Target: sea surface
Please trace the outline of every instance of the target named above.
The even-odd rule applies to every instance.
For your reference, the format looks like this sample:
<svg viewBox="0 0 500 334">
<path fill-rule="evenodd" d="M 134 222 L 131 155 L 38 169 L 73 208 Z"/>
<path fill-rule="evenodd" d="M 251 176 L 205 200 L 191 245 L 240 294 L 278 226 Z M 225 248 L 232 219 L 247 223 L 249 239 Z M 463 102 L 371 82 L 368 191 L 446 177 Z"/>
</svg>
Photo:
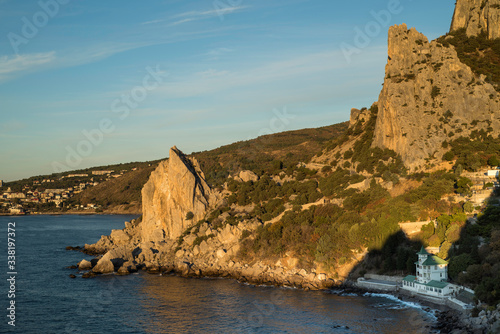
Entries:
<svg viewBox="0 0 500 334">
<path fill-rule="evenodd" d="M 127 276 L 104 275 L 93 279 L 82 279 L 77 270 L 67 268 L 84 258 L 91 259 L 87 255 L 74 251 L 66 251 L 65 247 L 94 243 L 104 234 L 109 234 L 112 229 L 124 228 L 123 222 L 135 216 L 105 215 L 89 216 L 38 216 L 0 217 L 0 276 L 2 280 L 0 291 L 1 320 L 0 333 L 362 333 L 428 333 L 435 320 L 432 312 L 426 312 L 417 304 L 405 303 L 387 295 L 367 294 L 362 296 L 341 294 L 337 291 L 312 291 L 247 285 L 229 279 L 187 279 L 174 276 L 164 276 L 139 273 Z M 15 242 L 15 267 L 8 269 L 8 223 L 15 223 L 15 236 L 11 235 Z M 8 324 L 9 318 L 11 301 L 15 301 L 15 327 Z M 70 279 L 69 274 L 75 274 L 78 278 Z"/>
</svg>

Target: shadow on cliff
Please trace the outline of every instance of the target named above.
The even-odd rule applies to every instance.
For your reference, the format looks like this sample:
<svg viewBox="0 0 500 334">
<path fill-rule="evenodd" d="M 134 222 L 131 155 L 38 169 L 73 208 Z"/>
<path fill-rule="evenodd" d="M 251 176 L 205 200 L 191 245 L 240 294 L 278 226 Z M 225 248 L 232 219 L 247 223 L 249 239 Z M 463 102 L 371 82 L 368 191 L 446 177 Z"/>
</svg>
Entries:
<svg viewBox="0 0 500 334">
<path fill-rule="evenodd" d="M 444 233 L 445 241 L 432 252 L 448 261 L 448 282 L 472 288 L 476 293 L 475 297 L 470 294 L 464 302 L 473 303 L 479 300 L 491 305 L 500 302 L 500 295 L 495 291 L 500 291 L 500 204 L 500 189 L 496 188 L 486 200 L 480 214 L 475 214 L 464 222 L 451 221 L 444 232 L 438 232 L 440 222 L 436 222 L 435 234 Z M 389 236 L 381 247 L 370 249 L 363 259 L 349 272 L 348 279 L 354 281 L 368 273 L 373 274 L 397 276 L 415 275 L 416 269 L 414 264 L 418 259 L 417 253 L 422 246 L 428 247 L 428 239 L 416 237 L 409 238 L 401 229 Z M 460 229 L 451 226 L 456 224 Z M 451 232 L 453 227 L 456 232 Z M 455 233 L 455 238 L 451 236 Z"/>
<path fill-rule="evenodd" d="M 371 248 L 361 261 L 349 272 L 348 279 L 353 280 L 363 276 L 368 273 L 384 275 L 393 275 L 402 276 L 415 274 L 415 267 L 414 263 L 418 260 L 417 252 L 419 251 L 423 244 L 420 240 L 410 240 L 402 230 L 401 229 L 389 236 L 382 246 Z"/>
</svg>

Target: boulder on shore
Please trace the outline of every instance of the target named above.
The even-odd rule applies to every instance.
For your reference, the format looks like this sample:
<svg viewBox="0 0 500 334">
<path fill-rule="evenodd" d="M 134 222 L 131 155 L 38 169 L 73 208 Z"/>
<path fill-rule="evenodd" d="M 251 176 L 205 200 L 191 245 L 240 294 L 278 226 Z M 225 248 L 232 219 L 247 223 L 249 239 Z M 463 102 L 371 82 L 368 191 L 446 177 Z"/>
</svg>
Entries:
<svg viewBox="0 0 500 334">
<path fill-rule="evenodd" d="M 78 269 L 81 270 L 88 270 L 92 268 L 92 266 L 91 262 L 84 259 L 78 263 Z"/>
<path fill-rule="evenodd" d="M 103 257 L 103 258 L 100 259 L 96 265 L 92 270 L 93 272 L 98 273 L 104 274 L 105 273 L 110 273 L 114 272 L 114 266 L 112 262 L 108 259 Z"/>
</svg>

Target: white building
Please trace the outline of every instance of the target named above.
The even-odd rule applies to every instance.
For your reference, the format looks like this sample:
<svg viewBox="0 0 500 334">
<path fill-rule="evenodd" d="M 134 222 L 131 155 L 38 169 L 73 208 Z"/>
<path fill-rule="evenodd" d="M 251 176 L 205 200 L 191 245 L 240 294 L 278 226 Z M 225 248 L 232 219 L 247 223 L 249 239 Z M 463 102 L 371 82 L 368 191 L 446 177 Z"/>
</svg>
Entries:
<svg viewBox="0 0 500 334">
<path fill-rule="evenodd" d="M 405 277 L 402 282 L 402 288 L 408 290 L 418 293 L 424 294 L 437 297 L 442 297 L 451 295 L 459 289 L 459 287 L 453 284 L 447 282 L 448 278 L 448 262 L 435 255 L 428 253 L 423 246 L 418 253 L 418 261 L 415 262 L 417 276 L 410 275 Z"/>
<path fill-rule="evenodd" d="M 101 170 L 99 171 L 92 171 L 92 175 L 103 175 L 110 174 L 114 172 L 114 170 Z"/>
<path fill-rule="evenodd" d="M 487 176 L 490 177 L 498 177 L 499 175 L 500 170 L 488 170 L 487 172 Z"/>
</svg>

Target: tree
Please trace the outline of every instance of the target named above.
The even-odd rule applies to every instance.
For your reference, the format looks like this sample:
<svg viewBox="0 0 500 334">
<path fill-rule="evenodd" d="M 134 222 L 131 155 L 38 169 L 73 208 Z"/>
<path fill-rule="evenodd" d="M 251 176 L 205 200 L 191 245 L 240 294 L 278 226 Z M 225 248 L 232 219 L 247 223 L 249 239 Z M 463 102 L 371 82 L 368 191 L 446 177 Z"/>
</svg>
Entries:
<svg viewBox="0 0 500 334">
<path fill-rule="evenodd" d="M 496 155 L 491 156 L 488 160 L 488 165 L 494 167 L 494 166 L 498 166 L 500 165 L 500 161 Z"/>
<path fill-rule="evenodd" d="M 186 220 L 191 220 L 195 217 L 194 216 L 193 212 L 189 211 L 190 212 L 187 212 L 186 216 Z"/>
<path fill-rule="evenodd" d="M 463 194 L 469 196 L 472 194 L 470 187 L 473 186 L 473 182 L 468 178 L 464 177 L 459 177 L 456 183 L 456 189 L 457 193 Z"/>
<path fill-rule="evenodd" d="M 450 277 L 454 279 L 454 280 L 458 278 L 458 274 L 464 271 L 474 262 L 470 254 L 461 254 L 450 259 L 449 267 L 448 269 Z"/>
<path fill-rule="evenodd" d="M 474 209 L 474 208 L 473 204 L 469 201 L 465 203 L 464 202 L 463 208 L 464 212 L 469 213 L 471 213 Z"/>
<path fill-rule="evenodd" d="M 443 156 L 443 160 L 450 161 L 452 161 L 453 160 L 455 156 L 452 151 L 450 151 L 446 152 Z"/>
<path fill-rule="evenodd" d="M 452 245 L 450 242 L 446 241 L 441 245 L 438 255 L 438 256 L 444 259 L 448 258 L 448 254 L 450 249 Z"/>
</svg>

